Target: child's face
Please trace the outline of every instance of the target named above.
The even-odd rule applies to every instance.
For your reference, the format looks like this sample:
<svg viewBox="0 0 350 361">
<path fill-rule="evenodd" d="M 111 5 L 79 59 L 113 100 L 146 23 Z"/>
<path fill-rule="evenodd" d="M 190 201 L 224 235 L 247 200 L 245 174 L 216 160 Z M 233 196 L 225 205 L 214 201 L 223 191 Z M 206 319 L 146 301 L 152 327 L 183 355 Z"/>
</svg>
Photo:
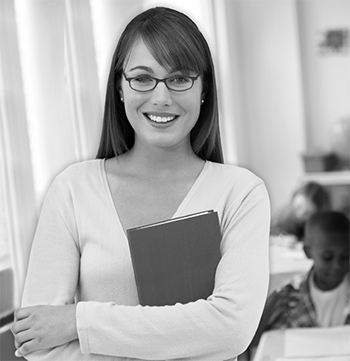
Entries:
<svg viewBox="0 0 350 361">
<path fill-rule="evenodd" d="M 320 232 L 316 232 L 313 237 L 315 237 L 310 245 L 309 252 L 310 256 L 314 261 L 314 272 L 316 285 L 323 290 L 331 290 L 338 286 L 341 282 L 345 274 L 349 272 L 349 241 L 346 235 L 337 234 L 331 235 L 324 234 Z"/>
</svg>

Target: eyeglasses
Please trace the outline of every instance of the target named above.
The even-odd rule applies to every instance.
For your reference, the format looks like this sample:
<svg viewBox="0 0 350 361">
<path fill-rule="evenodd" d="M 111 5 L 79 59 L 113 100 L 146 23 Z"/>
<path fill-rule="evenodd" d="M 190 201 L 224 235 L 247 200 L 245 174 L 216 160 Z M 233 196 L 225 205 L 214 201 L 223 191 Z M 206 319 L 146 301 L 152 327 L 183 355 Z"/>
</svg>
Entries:
<svg viewBox="0 0 350 361">
<path fill-rule="evenodd" d="M 125 80 L 129 82 L 130 88 L 136 91 L 141 92 L 147 92 L 155 89 L 159 82 L 163 82 L 169 90 L 177 92 L 183 92 L 188 90 L 192 88 L 195 80 L 201 75 L 199 74 L 194 77 L 182 75 L 176 75 L 161 79 L 155 78 L 148 75 L 142 75 L 135 77 L 126 77 L 125 73 L 123 73 Z"/>
</svg>

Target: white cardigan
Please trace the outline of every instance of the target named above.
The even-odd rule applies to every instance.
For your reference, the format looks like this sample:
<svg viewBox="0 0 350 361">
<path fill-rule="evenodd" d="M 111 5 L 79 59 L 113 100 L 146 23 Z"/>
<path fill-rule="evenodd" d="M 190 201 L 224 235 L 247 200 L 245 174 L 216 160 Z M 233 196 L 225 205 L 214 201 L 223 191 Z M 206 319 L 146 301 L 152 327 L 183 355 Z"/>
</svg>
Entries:
<svg viewBox="0 0 350 361">
<path fill-rule="evenodd" d="M 220 361 L 234 358 L 245 350 L 255 333 L 267 294 L 269 274 L 268 269 L 268 245 L 270 218 L 270 206 L 267 192 L 263 181 L 247 170 L 235 166 L 206 162 L 202 171 L 173 217 L 189 214 L 209 209 L 218 211 L 223 236 L 221 246 L 222 257 L 217 269 L 213 294 L 207 299 L 185 304 L 161 307 L 144 307 L 139 305 L 127 239 L 120 222 L 108 186 L 103 160 L 93 160 L 79 163 L 71 166 L 57 176 L 46 195 L 33 244 L 23 298 L 23 306 L 44 304 L 55 305 L 77 303 L 76 319 L 79 339 L 60 347 L 33 353 L 27 356 L 28 360 L 70 361 L 89 360 L 163 360 Z"/>
</svg>

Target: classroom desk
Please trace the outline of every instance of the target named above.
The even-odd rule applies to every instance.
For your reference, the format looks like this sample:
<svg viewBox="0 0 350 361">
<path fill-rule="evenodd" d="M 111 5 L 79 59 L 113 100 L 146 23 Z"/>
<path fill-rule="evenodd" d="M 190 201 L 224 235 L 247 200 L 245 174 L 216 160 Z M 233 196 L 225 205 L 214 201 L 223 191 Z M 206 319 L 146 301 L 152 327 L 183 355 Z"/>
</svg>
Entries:
<svg viewBox="0 0 350 361">
<path fill-rule="evenodd" d="M 287 361 L 291 360 L 296 361 L 350 361 L 350 325 L 326 328 L 301 328 L 282 330 L 276 330 L 265 332 L 262 336 L 254 357 L 254 361 Z"/>
<path fill-rule="evenodd" d="M 302 243 L 293 241 L 292 237 L 280 236 L 270 236 L 270 277 L 269 294 L 274 290 L 284 285 L 296 274 L 304 274 L 311 268 L 313 261 L 307 258 L 302 248 Z"/>
</svg>

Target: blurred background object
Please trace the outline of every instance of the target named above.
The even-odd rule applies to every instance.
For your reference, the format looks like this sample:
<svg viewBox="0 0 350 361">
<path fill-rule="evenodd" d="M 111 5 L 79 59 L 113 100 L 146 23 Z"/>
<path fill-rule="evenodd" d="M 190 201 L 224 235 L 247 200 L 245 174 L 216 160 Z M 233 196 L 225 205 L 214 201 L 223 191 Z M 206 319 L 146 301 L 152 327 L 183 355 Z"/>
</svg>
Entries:
<svg viewBox="0 0 350 361">
<path fill-rule="evenodd" d="M 343 169 L 348 170 L 350 169 L 350 116 L 348 116 L 335 120 L 331 128 L 330 136 L 331 148 L 334 153 L 339 159 L 339 169 Z"/>
<path fill-rule="evenodd" d="M 330 153 L 318 152 L 314 151 L 313 153 L 308 153 L 303 155 L 305 172 L 309 173 L 316 172 L 326 172 L 336 170 L 339 166 L 340 161 L 338 156 L 334 153 Z"/>
</svg>

